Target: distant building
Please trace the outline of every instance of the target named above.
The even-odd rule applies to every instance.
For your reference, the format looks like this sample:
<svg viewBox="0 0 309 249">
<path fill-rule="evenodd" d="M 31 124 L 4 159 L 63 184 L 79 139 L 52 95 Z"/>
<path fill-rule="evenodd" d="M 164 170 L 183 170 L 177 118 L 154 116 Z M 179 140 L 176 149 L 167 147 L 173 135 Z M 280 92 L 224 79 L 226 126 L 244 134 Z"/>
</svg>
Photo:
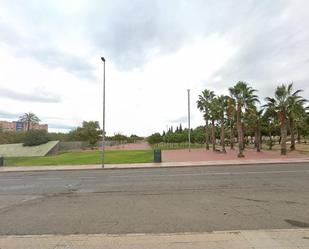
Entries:
<svg viewBox="0 0 309 249">
<path fill-rule="evenodd" d="M 1 121 L 0 119 L 0 130 L 5 131 L 10 131 L 14 132 L 19 131 L 27 131 L 27 123 L 25 122 L 15 121 L 11 122 L 7 121 Z M 30 123 L 30 130 L 44 130 L 48 131 L 48 125 L 46 124 L 42 124 Z"/>
</svg>

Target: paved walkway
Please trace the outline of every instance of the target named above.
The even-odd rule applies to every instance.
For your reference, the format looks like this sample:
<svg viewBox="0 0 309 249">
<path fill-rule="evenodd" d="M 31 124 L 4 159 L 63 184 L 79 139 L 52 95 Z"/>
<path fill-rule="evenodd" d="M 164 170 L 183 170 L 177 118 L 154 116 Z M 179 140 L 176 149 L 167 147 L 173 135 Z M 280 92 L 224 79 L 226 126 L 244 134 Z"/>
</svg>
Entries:
<svg viewBox="0 0 309 249">
<path fill-rule="evenodd" d="M 224 232 L 175 234 L 135 234 L 129 235 L 71 235 L 65 236 L 57 235 L 29 236 L 0 236 L 0 249 L 36 249 L 40 248 L 49 249 L 88 249 L 93 248 L 102 249 L 169 249 L 221 249 L 225 248 L 230 249 L 309 249 L 309 229 L 288 229 L 286 230 L 267 230 L 245 231 L 228 231 Z"/>
<path fill-rule="evenodd" d="M 309 163 L 309 156 L 304 158 L 291 158 L 269 159 L 246 159 L 232 160 L 202 161 L 180 162 L 173 162 L 151 163 L 122 164 L 106 164 L 104 169 L 118 169 L 141 168 L 154 168 L 177 167 L 204 166 L 224 166 L 231 165 L 229 166 L 238 165 L 243 165 L 272 164 L 295 163 Z M 14 166 L 0 167 L 0 172 L 9 172 L 32 171 L 44 171 L 67 170 L 89 170 L 102 169 L 102 165 L 59 165 L 57 166 Z"/>
</svg>

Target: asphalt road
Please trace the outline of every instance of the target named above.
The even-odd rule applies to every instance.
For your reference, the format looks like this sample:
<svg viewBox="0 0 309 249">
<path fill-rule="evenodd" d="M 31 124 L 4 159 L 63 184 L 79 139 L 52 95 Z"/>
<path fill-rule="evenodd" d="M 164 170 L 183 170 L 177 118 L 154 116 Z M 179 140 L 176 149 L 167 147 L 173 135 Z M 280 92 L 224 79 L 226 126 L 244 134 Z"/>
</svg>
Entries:
<svg viewBox="0 0 309 249">
<path fill-rule="evenodd" d="M 151 169 L 71 171 L 0 173 L 0 235 L 56 234 L 149 233 L 201 232 L 224 230 L 292 228 L 309 227 L 309 164 L 285 164 L 278 165 L 229 166 Z"/>
</svg>

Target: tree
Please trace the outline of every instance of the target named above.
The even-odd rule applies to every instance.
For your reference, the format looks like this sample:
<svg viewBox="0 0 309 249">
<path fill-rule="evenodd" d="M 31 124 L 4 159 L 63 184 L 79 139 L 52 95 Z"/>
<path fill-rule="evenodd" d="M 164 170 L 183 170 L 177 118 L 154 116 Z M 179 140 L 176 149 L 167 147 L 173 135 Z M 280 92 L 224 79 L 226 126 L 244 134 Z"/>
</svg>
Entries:
<svg viewBox="0 0 309 249">
<path fill-rule="evenodd" d="M 19 143 L 23 143 L 26 135 L 26 132 L 20 131 L 14 132 L 16 131 L 0 131 L 0 144 L 4 144 Z"/>
<path fill-rule="evenodd" d="M 28 112 L 30 113 L 25 113 L 25 114 L 19 117 L 19 121 L 27 124 L 27 131 L 31 130 L 30 129 L 30 125 L 32 124 L 36 124 L 40 122 L 40 120 L 34 113 Z"/>
<path fill-rule="evenodd" d="M 205 129 L 206 147 L 207 150 L 209 150 L 209 130 L 208 123 L 209 117 L 210 105 L 213 100 L 215 96 L 214 92 L 207 89 L 205 89 L 202 93 L 202 94 L 198 96 L 197 106 L 200 111 L 204 113 L 205 125 L 206 123 Z"/>
<path fill-rule="evenodd" d="M 252 127 L 255 139 L 254 138 L 255 144 L 255 146 L 257 150 L 257 152 L 260 152 L 262 143 L 261 140 L 261 128 L 263 109 L 259 110 L 258 110 L 256 106 L 253 106 L 249 111 L 247 116 L 248 120 L 248 124 Z"/>
<path fill-rule="evenodd" d="M 221 95 L 217 97 L 218 104 L 219 116 L 221 128 L 221 136 L 220 134 L 221 140 L 222 152 L 225 153 L 226 153 L 225 144 L 225 131 L 224 126 L 225 118 L 225 114 L 227 106 L 227 102 L 228 100 L 227 96 Z"/>
<path fill-rule="evenodd" d="M 265 110 L 262 120 L 263 124 L 263 126 L 266 130 L 266 133 L 269 137 L 268 146 L 269 144 L 269 149 L 271 150 L 273 145 L 273 141 L 272 136 L 276 134 L 277 135 L 281 134 L 278 131 L 280 125 L 278 119 L 278 115 L 277 115 L 274 107 L 273 104 L 267 104 L 262 107 L 267 107 Z"/>
<path fill-rule="evenodd" d="M 292 92 L 293 88 L 293 83 L 292 83 L 288 85 L 283 84 L 277 87 L 275 91 L 275 95 L 274 98 L 268 97 L 265 99 L 267 102 L 266 107 L 271 109 L 275 112 L 278 117 L 280 122 L 280 126 L 281 140 L 280 142 L 281 146 L 281 155 L 286 155 L 287 153 L 286 145 L 287 135 L 287 123 L 292 113 L 294 103 L 303 102 L 303 98 L 302 97 L 298 95 L 302 90 L 297 90 L 294 92 Z"/>
<path fill-rule="evenodd" d="M 193 130 L 192 137 L 195 142 L 201 144 L 205 143 L 205 133 L 204 135 L 205 127 L 203 126 L 199 126 L 197 127 Z"/>
<path fill-rule="evenodd" d="M 216 97 L 215 97 L 210 104 L 209 113 L 209 114 L 211 121 L 211 127 L 212 127 L 211 131 L 212 143 L 212 147 L 213 151 L 216 151 L 216 127 L 215 125 L 216 121 L 220 119 L 220 112 L 221 104 L 218 98 Z"/>
<path fill-rule="evenodd" d="M 236 117 L 237 127 L 238 141 L 239 150 L 238 157 L 244 157 L 243 151 L 244 149 L 244 125 L 242 121 L 243 115 L 243 109 L 248 110 L 256 103 L 254 102 L 259 102 L 257 95 L 255 95 L 256 90 L 249 86 L 248 85 L 247 83 L 239 81 L 234 87 L 230 88 L 229 89 L 231 97 L 235 98 L 236 108 Z"/>
<path fill-rule="evenodd" d="M 230 128 L 230 147 L 233 151 L 234 147 L 234 131 L 235 115 L 236 111 L 235 110 L 235 99 L 231 98 L 233 97 L 226 96 L 227 100 L 227 111 L 226 109 L 228 121 Z"/>
<path fill-rule="evenodd" d="M 298 133 L 299 139 L 298 137 L 299 144 L 301 141 L 300 136 L 303 136 L 305 143 L 308 143 L 306 142 L 309 135 L 309 117 L 308 113 L 305 113 L 304 116 L 303 120 L 302 118 L 301 120 L 297 129 L 298 129 Z"/>
<path fill-rule="evenodd" d="M 93 148 L 95 145 L 100 139 L 100 135 L 102 134 L 102 130 L 100 130 L 99 122 L 97 121 L 83 121 L 82 127 L 78 127 L 76 131 L 80 138 L 84 141 L 88 141 L 91 148 Z"/>
<path fill-rule="evenodd" d="M 304 103 L 308 100 L 306 100 L 297 94 L 303 90 L 298 90 L 298 93 L 289 99 L 288 108 L 288 116 L 289 124 L 291 139 L 291 144 L 290 149 L 291 151 L 295 150 L 295 123 L 304 117 L 305 112 Z"/>
<path fill-rule="evenodd" d="M 128 140 L 128 138 L 124 135 L 119 132 L 117 132 L 117 134 L 116 132 L 112 138 L 112 140 L 116 141 L 119 143 L 117 144 L 122 144 L 124 142 Z"/>
<path fill-rule="evenodd" d="M 162 142 L 162 135 L 161 137 L 160 133 L 156 133 L 152 134 L 152 135 L 148 137 L 148 143 L 151 144 L 157 144 Z"/>
<path fill-rule="evenodd" d="M 44 144 L 48 142 L 49 140 L 48 135 L 46 130 L 31 130 L 27 132 L 25 137 L 24 140 L 23 146 L 34 146 Z"/>
<path fill-rule="evenodd" d="M 180 122 L 179 131 L 179 132 L 183 132 L 183 129 L 181 124 Z"/>
</svg>

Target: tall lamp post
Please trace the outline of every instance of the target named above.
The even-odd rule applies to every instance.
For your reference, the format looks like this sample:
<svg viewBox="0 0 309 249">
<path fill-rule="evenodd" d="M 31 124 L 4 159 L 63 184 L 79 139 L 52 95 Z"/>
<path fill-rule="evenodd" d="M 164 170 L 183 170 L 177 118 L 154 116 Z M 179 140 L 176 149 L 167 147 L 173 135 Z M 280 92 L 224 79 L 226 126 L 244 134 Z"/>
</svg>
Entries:
<svg viewBox="0 0 309 249">
<path fill-rule="evenodd" d="M 187 89 L 188 93 L 188 129 L 189 127 L 188 134 L 189 149 L 189 153 L 191 149 L 191 139 L 190 135 L 191 131 L 190 122 L 190 89 Z"/>
<path fill-rule="evenodd" d="M 103 57 L 101 57 L 101 59 L 103 63 L 103 116 L 102 133 L 102 168 L 104 168 L 105 160 L 105 153 L 104 155 L 105 149 L 105 58 Z"/>
</svg>

